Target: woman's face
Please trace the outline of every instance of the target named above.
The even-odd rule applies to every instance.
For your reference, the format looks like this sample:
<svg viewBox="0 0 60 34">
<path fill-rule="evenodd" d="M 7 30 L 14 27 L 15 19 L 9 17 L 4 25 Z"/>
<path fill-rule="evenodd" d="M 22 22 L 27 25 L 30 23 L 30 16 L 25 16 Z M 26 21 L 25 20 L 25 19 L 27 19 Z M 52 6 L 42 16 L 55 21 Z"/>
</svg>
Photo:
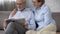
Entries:
<svg viewBox="0 0 60 34">
<path fill-rule="evenodd" d="M 42 2 L 38 2 L 37 0 L 32 0 L 33 4 L 36 8 L 39 8 L 42 4 Z"/>
</svg>

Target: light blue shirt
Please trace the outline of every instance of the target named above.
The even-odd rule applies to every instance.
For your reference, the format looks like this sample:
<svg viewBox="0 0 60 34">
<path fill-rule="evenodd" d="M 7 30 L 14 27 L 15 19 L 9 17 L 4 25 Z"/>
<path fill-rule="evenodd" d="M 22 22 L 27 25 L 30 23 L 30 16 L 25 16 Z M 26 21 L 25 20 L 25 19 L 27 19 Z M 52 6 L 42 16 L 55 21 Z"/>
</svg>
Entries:
<svg viewBox="0 0 60 34">
<path fill-rule="evenodd" d="M 35 9 L 36 8 L 32 9 L 34 11 L 35 19 L 36 23 L 37 21 L 38 26 L 37 30 L 40 30 L 46 26 L 52 23 L 53 24 L 55 24 L 55 22 L 53 18 L 52 17 L 51 12 L 48 6 L 44 4 L 39 8 Z"/>
<path fill-rule="evenodd" d="M 9 19 L 13 19 L 12 18 L 16 19 L 20 19 L 25 18 L 26 22 L 28 25 L 28 29 L 33 30 L 37 27 L 36 26 L 35 24 L 33 12 L 29 9 L 27 8 L 26 7 L 23 11 L 19 11 L 19 9 L 13 17 L 12 16 L 10 13 Z"/>
</svg>

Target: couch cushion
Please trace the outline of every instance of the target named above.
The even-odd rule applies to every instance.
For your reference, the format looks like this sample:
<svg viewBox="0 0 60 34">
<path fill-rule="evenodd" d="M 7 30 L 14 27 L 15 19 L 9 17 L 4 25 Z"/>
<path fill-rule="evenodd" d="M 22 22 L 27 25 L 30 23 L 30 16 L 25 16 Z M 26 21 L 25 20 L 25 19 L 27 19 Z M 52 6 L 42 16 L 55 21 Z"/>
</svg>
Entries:
<svg viewBox="0 0 60 34">
<path fill-rule="evenodd" d="M 4 19 L 7 19 L 11 11 L 0 11 L 0 29 L 4 28 L 2 27 L 3 25 L 2 26 Z"/>
<path fill-rule="evenodd" d="M 60 31 L 60 13 L 54 13 L 52 14 L 54 19 L 55 19 L 57 27 L 57 31 Z"/>
</svg>

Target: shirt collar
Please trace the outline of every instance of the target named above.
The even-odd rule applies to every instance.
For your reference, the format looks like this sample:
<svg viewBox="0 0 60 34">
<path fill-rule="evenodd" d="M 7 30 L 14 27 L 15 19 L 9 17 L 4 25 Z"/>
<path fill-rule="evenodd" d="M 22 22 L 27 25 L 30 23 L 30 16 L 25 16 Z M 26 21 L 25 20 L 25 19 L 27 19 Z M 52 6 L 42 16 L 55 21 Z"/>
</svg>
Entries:
<svg viewBox="0 0 60 34">
<path fill-rule="evenodd" d="M 22 11 L 21 12 L 25 10 L 25 8 L 23 9 L 19 9 L 18 7 L 18 11 Z"/>
</svg>

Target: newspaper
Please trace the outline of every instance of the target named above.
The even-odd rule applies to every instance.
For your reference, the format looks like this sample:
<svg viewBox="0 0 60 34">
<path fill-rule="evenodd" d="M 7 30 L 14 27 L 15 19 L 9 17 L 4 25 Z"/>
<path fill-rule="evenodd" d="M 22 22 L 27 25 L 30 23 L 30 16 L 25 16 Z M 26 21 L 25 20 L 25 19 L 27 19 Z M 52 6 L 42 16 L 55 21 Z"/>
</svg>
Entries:
<svg viewBox="0 0 60 34">
<path fill-rule="evenodd" d="M 24 24 L 26 22 L 24 18 L 20 19 L 8 19 L 5 21 L 9 23 L 10 22 L 17 22 L 21 24 Z"/>
</svg>

